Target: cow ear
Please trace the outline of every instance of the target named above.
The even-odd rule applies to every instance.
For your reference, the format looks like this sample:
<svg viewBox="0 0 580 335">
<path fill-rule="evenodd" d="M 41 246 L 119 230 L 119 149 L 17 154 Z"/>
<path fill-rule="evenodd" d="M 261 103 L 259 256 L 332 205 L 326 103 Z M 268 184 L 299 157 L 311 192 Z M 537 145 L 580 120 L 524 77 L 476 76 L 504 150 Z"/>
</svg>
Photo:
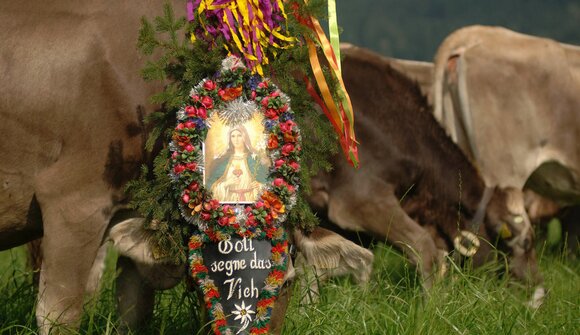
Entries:
<svg viewBox="0 0 580 335">
<path fill-rule="evenodd" d="M 119 223 L 112 228 L 109 234 L 109 239 L 112 241 L 115 248 L 120 254 L 129 258 L 136 262 L 147 264 L 152 264 L 157 263 L 153 255 L 153 250 L 150 245 L 150 241 L 153 233 L 144 228 L 145 218 L 130 218 Z"/>
</svg>

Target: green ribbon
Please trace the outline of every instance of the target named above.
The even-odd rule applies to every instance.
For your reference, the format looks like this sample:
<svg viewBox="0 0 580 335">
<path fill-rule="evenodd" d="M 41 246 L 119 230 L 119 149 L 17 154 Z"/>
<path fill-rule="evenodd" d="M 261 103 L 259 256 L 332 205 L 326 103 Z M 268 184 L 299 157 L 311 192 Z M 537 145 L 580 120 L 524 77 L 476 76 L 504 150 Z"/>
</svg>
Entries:
<svg viewBox="0 0 580 335">
<path fill-rule="evenodd" d="M 338 69 L 340 73 L 341 71 L 340 45 L 339 36 L 338 25 L 337 21 L 336 2 L 335 0 L 327 0 L 328 8 L 329 32 L 329 37 L 331 45 L 335 54 L 336 60 L 338 64 Z"/>
</svg>

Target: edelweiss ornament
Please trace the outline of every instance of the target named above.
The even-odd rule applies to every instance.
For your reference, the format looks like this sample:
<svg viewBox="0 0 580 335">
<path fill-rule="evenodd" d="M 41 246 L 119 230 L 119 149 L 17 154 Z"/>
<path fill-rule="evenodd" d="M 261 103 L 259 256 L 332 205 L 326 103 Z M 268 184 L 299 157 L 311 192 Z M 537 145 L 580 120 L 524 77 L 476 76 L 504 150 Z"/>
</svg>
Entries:
<svg viewBox="0 0 580 335">
<path fill-rule="evenodd" d="M 223 61 L 218 77 L 205 79 L 193 88 L 186 104 L 177 114 L 177 122 L 170 145 L 172 169 L 171 176 L 179 196 L 179 206 L 184 219 L 197 228 L 189 243 L 191 275 L 196 279 L 204 295 L 214 332 L 218 334 L 262 334 L 268 330 L 271 311 L 282 284 L 287 265 L 287 236 L 282 225 L 290 209 L 296 201 L 300 166 L 300 136 L 288 98 L 269 80 L 250 73 L 239 59 L 232 56 Z"/>
</svg>

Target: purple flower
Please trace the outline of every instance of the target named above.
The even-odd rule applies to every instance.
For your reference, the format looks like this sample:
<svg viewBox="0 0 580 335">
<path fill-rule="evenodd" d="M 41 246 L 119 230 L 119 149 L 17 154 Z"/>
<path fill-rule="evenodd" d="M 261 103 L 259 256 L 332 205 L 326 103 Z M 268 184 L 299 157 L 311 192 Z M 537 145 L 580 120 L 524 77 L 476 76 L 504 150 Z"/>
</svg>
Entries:
<svg viewBox="0 0 580 335">
<path fill-rule="evenodd" d="M 265 123 L 265 128 L 268 130 L 270 130 L 278 123 L 274 120 L 266 120 Z"/>
<path fill-rule="evenodd" d="M 258 86 L 259 83 L 262 82 L 263 78 L 262 78 L 258 75 L 253 75 L 247 82 L 247 87 L 251 90 L 255 90 Z"/>
</svg>

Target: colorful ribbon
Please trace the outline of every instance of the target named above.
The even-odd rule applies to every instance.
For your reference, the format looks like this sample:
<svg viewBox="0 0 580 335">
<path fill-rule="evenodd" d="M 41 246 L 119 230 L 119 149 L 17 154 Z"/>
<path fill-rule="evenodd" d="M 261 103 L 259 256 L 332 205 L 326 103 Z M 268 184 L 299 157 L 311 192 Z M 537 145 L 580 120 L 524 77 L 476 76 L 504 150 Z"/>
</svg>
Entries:
<svg viewBox="0 0 580 335">
<path fill-rule="evenodd" d="M 286 22 L 286 15 L 282 0 L 187 0 L 187 15 L 190 22 L 197 16 L 205 32 L 198 32 L 198 38 L 205 38 L 208 34 L 215 38 L 219 35 L 223 36 L 227 42 L 224 46 L 228 53 L 233 53 L 245 59 L 246 64 L 251 70 L 263 75 L 262 65 L 269 64 L 268 52 L 275 56 L 277 49 L 285 49 L 291 47 L 295 41 L 294 37 L 286 36 L 279 22 Z M 229 48 L 233 47 L 234 51 Z"/>
<path fill-rule="evenodd" d="M 339 62 L 334 51 L 323 30 L 318 20 L 311 16 L 305 18 L 300 16 L 295 11 L 295 15 L 300 23 L 310 28 L 316 37 L 314 41 L 310 38 L 305 38 L 309 51 L 311 65 L 318 89 L 322 96 L 322 100 L 318 95 L 312 84 L 307 81 L 308 92 L 317 101 L 328 118 L 339 136 L 342 149 L 347 159 L 354 167 L 358 167 L 359 162 L 358 155 L 357 143 L 354 131 L 354 116 L 350 99 L 345 87 L 342 77 Z M 320 47 L 326 61 L 330 67 L 333 79 L 337 81 L 339 85 L 337 93 L 339 99 L 334 99 L 325 77 L 319 59 L 316 45 Z M 319 103 L 323 100 L 323 104 Z"/>
</svg>

